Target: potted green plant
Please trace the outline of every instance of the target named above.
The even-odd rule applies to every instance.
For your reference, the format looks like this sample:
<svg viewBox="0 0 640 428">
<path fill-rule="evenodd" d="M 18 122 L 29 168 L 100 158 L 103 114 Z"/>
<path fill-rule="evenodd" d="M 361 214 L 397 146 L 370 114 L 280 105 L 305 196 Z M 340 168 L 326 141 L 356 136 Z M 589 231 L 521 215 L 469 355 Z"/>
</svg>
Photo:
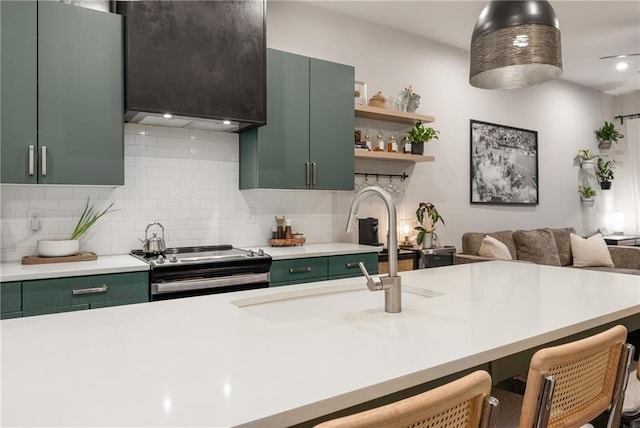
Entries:
<svg viewBox="0 0 640 428">
<path fill-rule="evenodd" d="M 624 138 L 624 135 L 616 130 L 613 123 L 605 121 L 603 126 L 595 131 L 596 136 L 599 142 L 599 148 L 604 149 L 608 149 L 611 147 L 611 143 L 613 142 L 617 143 L 618 139 Z"/>
<path fill-rule="evenodd" d="M 605 161 L 600 156 L 597 162 L 596 171 L 596 175 L 598 179 L 600 186 L 602 190 L 607 190 L 611 188 L 612 183 L 611 183 L 614 178 L 615 161 L 611 159 Z"/>
<path fill-rule="evenodd" d="M 37 246 L 37 251 L 40 256 L 47 257 L 59 257 L 75 255 L 79 252 L 79 238 L 87 232 L 93 224 L 104 215 L 114 211 L 111 209 L 115 202 L 110 203 L 107 208 L 100 212 L 96 211 L 94 204 L 90 203 L 90 199 L 87 198 L 86 204 L 80 217 L 72 233 L 67 239 L 49 240 L 39 240 Z"/>
<path fill-rule="evenodd" d="M 588 185 L 584 185 L 586 186 L 579 186 L 578 188 L 578 192 L 580 196 L 581 200 L 584 204 L 589 206 L 593 205 L 595 200 L 594 198 L 597 194 L 595 190 L 590 186 Z"/>
<path fill-rule="evenodd" d="M 422 155 L 424 151 L 424 143 L 429 141 L 433 139 L 439 139 L 438 134 L 440 132 L 430 127 L 425 127 L 421 121 L 417 121 L 409 133 L 412 144 L 412 154 L 417 154 Z"/>
<path fill-rule="evenodd" d="M 431 203 L 421 202 L 416 212 L 416 217 L 420 225 L 414 228 L 418 233 L 416 241 L 418 245 L 423 245 L 424 248 L 432 248 L 434 245 L 434 237 L 437 241 L 437 237 L 435 234 L 436 224 L 439 220 L 444 226 L 445 224 L 444 219 L 438 212 L 435 206 Z"/>
<path fill-rule="evenodd" d="M 587 166 L 593 166 L 595 161 L 594 161 L 599 155 L 592 152 L 588 149 L 580 149 L 574 158 L 574 166 L 579 166 L 583 168 Z"/>
</svg>

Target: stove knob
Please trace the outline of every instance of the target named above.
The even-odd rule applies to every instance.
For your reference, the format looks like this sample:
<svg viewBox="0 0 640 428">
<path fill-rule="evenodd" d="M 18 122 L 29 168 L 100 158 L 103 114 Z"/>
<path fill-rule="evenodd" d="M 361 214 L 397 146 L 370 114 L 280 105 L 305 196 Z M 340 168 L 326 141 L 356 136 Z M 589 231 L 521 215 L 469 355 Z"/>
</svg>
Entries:
<svg viewBox="0 0 640 428">
<path fill-rule="evenodd" d="M 247 256 L 250 257 L 254 257 L 255 255 L 254 251 L 252 250 L 248 250 Z"/>
<path fill-rule="evenodd" d="M 164 256 L 160 255 L 159 255 L 156 260 L 156 263 L 160 264 L 164 264 L 165 260 Z"/>
<path fill-rule="evenodd" d="M 258 256 L 264 256 L 265 254 L 263 249 L 259 249 L 258 252 Z"/>
<path fill-rule="evenodd" d="M 172 263 L 177 263 L 178 261 L 177 257 L 175 254 L 171 256 L 170 261 Z"/>
</svg>

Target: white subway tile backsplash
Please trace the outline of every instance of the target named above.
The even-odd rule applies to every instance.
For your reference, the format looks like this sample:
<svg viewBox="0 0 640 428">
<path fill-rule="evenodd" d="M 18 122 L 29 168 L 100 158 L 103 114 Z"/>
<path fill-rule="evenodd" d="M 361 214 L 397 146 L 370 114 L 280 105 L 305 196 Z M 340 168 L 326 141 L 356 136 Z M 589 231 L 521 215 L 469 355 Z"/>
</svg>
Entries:
<svg viewBox="0 0 640 428">
<path fill-rule="evenodd" d="M 334 192 L 261 190 L 240 191 L 238 187 L 239 163 L 239 138 L 237 134 L 133 124 L 125 124 L 125 185 L 117 187 L 18 185 L 0 185 L 1 260 L 19 260 L 22 256 L 35 253 L 37 240 L 65 238 L 72 232 L 89 196 L 99 210 L 113 200 L 115 211 L 100 219 L 81 241 L 81 250 L 105 254 L 122 254 L 142 247 L 138 239 L 143 238 L 146 225 L 158 220 L 165 228 L 167 246 L 231 244 L 248 248 L 266 245 L 271 233 L 271 224 L 275 215 L 285 215 L 293 220 L 294 230 L 305 233 L 308 242 L 324 242 L 332 240 Z M 42 209 L 42 229 L 30 235 L 26 220 L 27 209 L 34 207 Z M 249 222 L 251 208 L 256 210 L 256 220 Z M 13 243 L 25 239 L 13 248 Z"/>
</svg>

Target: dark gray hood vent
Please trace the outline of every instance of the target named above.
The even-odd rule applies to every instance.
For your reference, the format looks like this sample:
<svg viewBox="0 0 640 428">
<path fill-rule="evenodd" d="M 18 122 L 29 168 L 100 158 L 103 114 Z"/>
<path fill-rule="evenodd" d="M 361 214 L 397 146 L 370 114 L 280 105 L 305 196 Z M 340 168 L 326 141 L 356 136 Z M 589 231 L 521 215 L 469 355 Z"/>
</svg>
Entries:
<svg viewBox="0 0 640 428">
<path fill-rule="evenodd" d="M 266 124 L 266 75 L 265 0 L 221 1 L 117 1 L 117 11 L 125 17 L 125 104 L 125 121 L 138 123 L 236 132 Z M 172 115 L 170 119 L 164 118 L 165 113 Z"/>
</svg>

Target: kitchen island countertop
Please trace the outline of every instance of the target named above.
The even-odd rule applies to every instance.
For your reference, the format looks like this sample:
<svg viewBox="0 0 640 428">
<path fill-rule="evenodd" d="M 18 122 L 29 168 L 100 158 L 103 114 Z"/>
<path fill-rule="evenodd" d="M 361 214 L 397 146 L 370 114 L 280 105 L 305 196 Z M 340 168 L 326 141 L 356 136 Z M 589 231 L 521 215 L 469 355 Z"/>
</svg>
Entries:
<svg viewBox="0 0 640 428">
<path fill-rule="evenodd" d="M 384 293 L 367 291 L 362 277 L 139 304 L 0 321 L 2 366 L 0 421 L 1 426 L 235 426 L 282 427 L 302 422 L 363 402 L 421 384 L 628 317 L 635 319 L 640 311 L 640 276 L 518 263 L 498 261 L 402 272 L 403 292 L 403 312 L 396 314 L 384 313 Z"/>
<path fill-rule="evenodd" d="M 150 270 L 150 265 L 130 255 L 99 255 L 97 260 L 87 261 L 23 265 L 20 261 L 0 263 L 0 282 L 5 282 L 68 277 L 92 275 L 129 272 L 146 271 Z"/>
</svg>

